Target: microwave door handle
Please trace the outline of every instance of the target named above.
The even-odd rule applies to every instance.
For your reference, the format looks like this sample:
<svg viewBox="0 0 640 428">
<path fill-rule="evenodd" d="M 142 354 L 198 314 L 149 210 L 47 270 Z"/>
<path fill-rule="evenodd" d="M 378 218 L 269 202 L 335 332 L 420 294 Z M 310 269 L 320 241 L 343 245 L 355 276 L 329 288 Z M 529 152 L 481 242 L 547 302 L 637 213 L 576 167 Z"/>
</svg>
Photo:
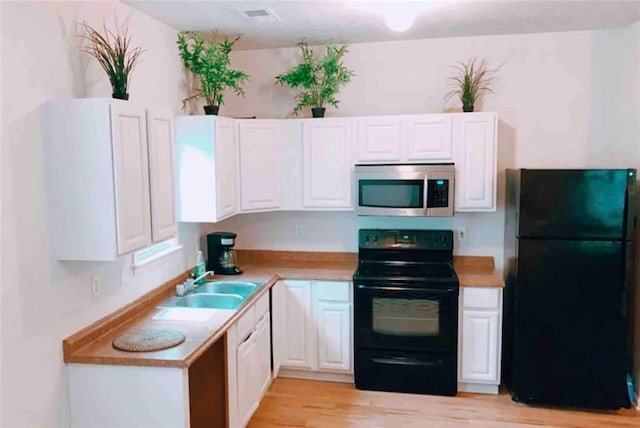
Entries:
<svg viewBox="0 0 640 428">
<path fill-rule="evenodd" d="M 423 201 L 424 209 L 424 214 L 427 215 L 429 210 L 428 203 L 428 185 L 429 177 L 428 173 L 425 173 L 424 178 L 424 186 L 423 184 L 424 189 L 424 193 L 423 197 L 424 197 Z"/>
</svg>

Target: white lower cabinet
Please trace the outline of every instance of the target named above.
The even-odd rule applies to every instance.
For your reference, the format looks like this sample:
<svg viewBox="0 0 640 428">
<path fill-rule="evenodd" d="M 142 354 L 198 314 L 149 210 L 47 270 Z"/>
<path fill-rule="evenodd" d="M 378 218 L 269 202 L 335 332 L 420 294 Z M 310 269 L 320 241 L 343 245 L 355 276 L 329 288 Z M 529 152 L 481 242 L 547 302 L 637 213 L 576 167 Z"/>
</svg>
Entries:
<svg viewBox="0 0 640 428">
<path fill-rule="evenodd" d="M 485 287 L 462 287 L 460 303 L 459 363 L 458 378 L 460 391 L 497 393 L 500 381 L 502 310 L 502 289 Z"/>
<path fill-rule="evenodd" d="M 272 380 L 271 365 L 271 339 L 270 330 L 271 322 L 269 308 L 269 294 L 265 293 L 227 331 L 227 368 L 228 426 L 232 428 L 246 426 L 253 414 L 257 409 Z"/>
<path fill-rule="evenodd" d="M 225 409 L 226 404 L 224 381 L 226 367 L 224 340 L 218 340 L 207 348 L 188 368 L 174 367 L 134 366 L 71 363 L 65 366 L 68 379 L 70 411 L 70 427 L 75 428 L 135 427 L 182 428 L 209 428 L 226 426 Z"/>
<path fill-rule="evenodd" d="M 282 349 L 279 354 L 281 358 L 280 362 L 282 366 L 295 368 L 312 369 L 317 365 L 315 342 L 311 340 L 314 334 L 314 328 L 312 314 L 312 304 L 311 281 L 280 281 L 276 287 L 281 287 L 283 292 L 277 296 L 283 299 L 274 303 L 275 311 L 282 311 L 282 324 L 278 328 L 278 332 L 287 340 L 281 341 Z"/>
<path fill-rule="evenodd" d="M 344 281 L 316 281 L 282 280 L 273 287 L 274 339 L 274 369 L 277 375 L 279 371 L 283 376 L 302 377 L 339 380 L 348 380 L 353 371 L 353 311 L 351 283 Z"/>
<path fill-rule="evenodd" d="M 349 303 L 338 303 L 322 301 L 318 301 L 314 307 L 316 313 L 318 333 L 318 369 L 322 370 L 351 372 L 351 350 L 352 346 L 351 321 L 352 305 Z"/>
<path fill-rule="evenodd" d="M 256 327 L 255 334 L 256 352 L 254 356 L 254 366 L 256 369 L 256 377 L 258 396 L 258 402 L 266 392 L 270 384 L 272 378 L 271 367 L 271 321 L 269 312 L 267 312 L 258 323 Z"/>
<path fill-rule="evenodd" d="M 251 337 L 237 347 L 237 381 L 238 385 L 237 394 L 237 405 L 238 419 L 244 427 L 257 405 L 257 379 L 254 361 L 256 359 L 257 349 L 256 341 Z"/>
</svg>

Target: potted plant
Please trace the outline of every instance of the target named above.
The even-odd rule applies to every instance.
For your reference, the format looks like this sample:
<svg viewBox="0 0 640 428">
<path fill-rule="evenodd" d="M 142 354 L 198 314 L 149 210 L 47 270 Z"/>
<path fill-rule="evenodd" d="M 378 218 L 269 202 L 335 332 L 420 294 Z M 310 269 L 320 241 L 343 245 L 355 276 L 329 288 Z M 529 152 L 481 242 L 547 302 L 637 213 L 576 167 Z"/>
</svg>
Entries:
<svg viewBox="0 0 640 428">
<path fill-rule="evenodd" d="M 490 86 L 494 70 L 489 70 L 486 66 L 483 61 L 478 62 L 475 57 L 454 67 L 457 73 L 451 78 L 454 88 L 445 96 L 445 100 L 449 100 L 456 95 L 462 103 L 464 112 L 473 112 L 475 103 L 484 92 L 493 92 Z"/>
<path fill-rule="evenodd" d="M 215 33 L 211 41 L 206 41 L 199 33 L 190 31 L 179 32 L 177 44 L 179 48 L 179 53 L 185 67 L 193 73 L 200 81 L 200 87 L 194 95 L 183 100 L 183 109 L 189 100 L 201 97 L 205 99 L 207 105 L 204 106 L 205 114 L 218 115 L 219 107 L 223 104 L 224 90 L 230 88 L 238 95 L 245 96 L 244 90 L 241 85 L 249 79 L 248 74 L 242 71 L 231 69 L 229 56 L 235 42 L 239 41 L 240 35 L 231 40 L 226 37 L 222 40 L 216 40 Z"/>
<path fill-rule="evenodd" d="M 347 45 L 339 46 L 332 44 L 327 44 L 325 56 L 317 59 L 305 41 L 298 43 L 302 54 L 302 62 L 287 72 L 276 76 L 275 81 L 282 86 L 287 85 L 293 88 L 302 88 L 296 96 L 298 102 L 291 115 L 296 115 L 304 108 L 311 107 L 312 117 L 324 117 L 326 103 L 337 108 L 339 102 L 335 97 L 341 85 L 349 82 L 354 73 L 343 65 L 342 58 L 347 52 Z"/>
<path fill-rule="evenodd" d="M 101 33 L 86 23 L 80 23 L 84 32 L 78 36 L 87 42 L 86 46 L 81 47 L 81 50 L 93 56 L 108 75 L 112 88 L 112 97 L 118 99 L 128 100 L 129 96 L 127 91 L 129 86 L 129 80 L 134 69 L 138 62 L 140 55 L 145 51 L 140 47 L 135 47 L 131 46 L 131 38 L 126 27 L 116 29 L 115 33 L 103 25 L 103 33 Z"/>
</svg>

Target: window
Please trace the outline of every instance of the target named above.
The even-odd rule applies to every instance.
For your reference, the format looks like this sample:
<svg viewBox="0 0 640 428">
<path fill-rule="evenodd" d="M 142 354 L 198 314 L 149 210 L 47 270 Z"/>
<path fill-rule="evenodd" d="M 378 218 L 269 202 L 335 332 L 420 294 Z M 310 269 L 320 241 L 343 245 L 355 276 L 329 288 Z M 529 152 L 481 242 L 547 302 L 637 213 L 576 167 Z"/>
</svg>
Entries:
<svg viewBox="0 0 640 428">
<path fill-rule="evenodd" d="M 133 262 L 132 264 L 134 269 L 141 267 L 175 252 L 181 249 L 182 247 L 179 243 L 178 236 L 152 245 L 136 252 L 133 255 Z"/>
</svg>

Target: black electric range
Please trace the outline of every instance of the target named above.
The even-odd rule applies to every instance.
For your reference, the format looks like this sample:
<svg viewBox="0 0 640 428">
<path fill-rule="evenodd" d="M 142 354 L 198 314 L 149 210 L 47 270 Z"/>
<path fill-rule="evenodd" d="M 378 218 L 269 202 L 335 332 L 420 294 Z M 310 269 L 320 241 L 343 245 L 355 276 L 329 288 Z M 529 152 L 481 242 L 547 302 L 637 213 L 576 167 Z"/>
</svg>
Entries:
<svg viewBox="0 0 640 428">
<path fill-rule="evenodd" d="M 447 395 L 457 394 L 458 308 L 459 282 L 453 267 L 453 232 L 441 230 L 386 230 L 364 229 L 359 231 L 359 262 L 354 277 L 354 344 L 355 384 L 360 389 Z"/>
</svg>

